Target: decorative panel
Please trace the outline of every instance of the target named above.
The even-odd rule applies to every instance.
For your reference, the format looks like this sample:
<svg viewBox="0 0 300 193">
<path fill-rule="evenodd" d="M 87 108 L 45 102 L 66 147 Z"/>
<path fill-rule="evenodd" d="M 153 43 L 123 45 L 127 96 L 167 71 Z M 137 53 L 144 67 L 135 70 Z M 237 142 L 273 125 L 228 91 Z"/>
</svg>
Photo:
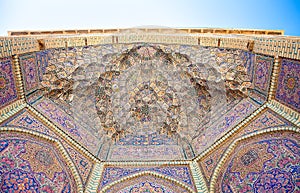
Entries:
<svg viewBox="0 0 300 193">
<path fill-rule="evenodd" d="M 170 180 L 160 178 L 153 175 L 145 175 L 143 176 L 135 177 L 122 182 L 115 185 L 109 188 L 106 192 L 109 193 L 116 193 L 116 192 L 120 193 L 141 192 L 155 192 L 176 193 L 184 193 L 191 192 L 186 189 L 180 186 L 174 182 Z"/>
<path fill-rule="evenodd" d="M 281 103 L 299 112 L 300 112 L 300 61 L 298 60 L 292 60 L 283 58 L 281 61 L 280 70 L 277 85 L 275 96 L 275 99 L 279 101 Z"/>
<path fill-rule="evenodd" d="M 270 55 L 277 55 L 281 57 L 285 57 L 295 59 L 300 59 L 300 39 L 298 38 L 280 37 L 282 38 L 266 37 L 255 37 L 254 46 L 254 52 L 257 53 L 265 54 Z"/>
<path fill-rule="evenodd" d="M 44 98 L 40 100 L 36 103 L 34 105 L 37 109 L 51 121 L 69 135 L 73 138 L 79 143 L 86 148 L 92 153 L 96 155 L 100 146 L 99 142 L 100 143 L 98 138 L 97 138 L 82 126 L 62 109 L 49 99 Z"/>
<path fill-rule="evenodd" d="M 237 49 L 248 50 L 249 41 L 251 41 L 247 38 L 239 38 L 241 39 L 235 38 L 220 38 L 220 47 L 229 48 L 233 48 Z"/>
<path fill-rule="evenodd" d="M 227 132 L 240 122 L 246 115 L 250 115 L 259 105 L 248 99 L 245 99 L 239 103 L 235 106 L 223 116 L 220 118 L 213 124 L 204 132 L 197 137 L 193 142 L 193 146 L 195 147 L 195 151 L 199 153 L 203 151 L 211 145 L 219 138 L 221 137 Z M 211 139 L 216 139 L 214 140 Z"/>
<path fill-rule="evenodd" d="M 215 187 L 215 192 L 300 192 L 300 175 L 299 171 L 300 163 L 299 145 L 300 137 L 299 133 L 281 131 L 278 132 L 262 134 L 245 140 L 239 141 L 233 151 L 226 160 L 219 173 Z"/>
<path fill-rule="evenodd" d="M 18 58 L 20 58 L 20 65 L 22 73 L 24 86 L 25 92 L 25 94 L 29 94 L 39 88 L 39 72 L 36 60 L 35 52 L 30 54 L 22 55 Z"/>
<path fill-rule="evenodd" d="M 22 54 L 32 52 L 39 51 L 39 46 L 38 42 L 35 38 L 29 37 L 15 37 L 13 38 L 12 39 L 12 44 L 13 54 Z"/>
<path fill-rule="evenodd" d="M 46 38 L 44 39 L 45 43 L 45 49 L 57 48 L 61 48 L 66 47 L 66 42 L 65 38 L 56 37 L 54 38 Z"/>
<path fill-rule="evenodd" d="M 260 55 L 256 55 L 254 70 L 254 80 L 253 80 L 255 88 L 262 93 L 266 95 L 267 95 L 269 88 L 271 78 L 270 78 L 273 66 L 274 60 L 274 58 L 272 57 Z"/>
<path fill-rule="evenodd" d="M 11 39 L 7 38 L 0 38 L 0 58 L 9 57 L 12 55 L 12 43 Z"/>
<path fill-rule="evenodd" d="M 85 46 L 85 38 L 83 37 L 69 37 L 71 38 L 66 38 L 67 46 L 70 47 L 81 46 Z"/>
<path fill-rule="evenodd" d="M 46 69 L 48 66 L 49 60 L 51 57 L 51 52 L 49 50 L 45 50 L 45 51 L 36 52 L 36 59 L 37 65 L 39 72 L 39 80 L 42 81 L 43 74 L 45 74 L 46 70 Z"/>
<path fill-rule="evenodd" d="M 278 126 L 286 126 L 291 124 L 286 120 L 282 118 L 272 111 L 270 110 L 265 110 L 256 118 L 249 123 L 243 128 L 237 132 L 222 144 L 202 158 L 200 159 L 199 164 L 207 181 L 210 181 L 211 176 L 215 168 L 223 154 L 232 142 L 237 138 L 244 135 L 252 132 L 256 132 L 267 128 Z"/>
<path fill-rule="evenodd" d="M 77 168 L 78 172 L 82 179 L 84 185 L 86 182 L 89 174 L 93 166 L 93 163 L 81 153 L 77 151 L 71 146 L 62 138 L 53 132 L 52 130 L 45 126 L 45 124 L 38 119 L 32 112 L 25 109 L 15 115 L 8 120 L 6 120 L 3 124 L 2 122 L 2 126 L 13 127 L 17 127 L 21 128 L 25 130 L 32 130 L 52 137 L 57 139 L 63 144 L 71 158 Z"/>
<path fill-rule="evenodd" d="M 15 78 L 14 67 L 13 62 L 11 57 L 7 57 L 9 58 L 4 58 L 0 59 L 0 106 L 1 108 L 15 101 L 19 98 L 17 90 L 16 77 Z"/>
<path fill-rule="evenodd" d="M 77 192 L 75 180 L 69 167 L 63 156 L 53 144 L 39 138 L 11 132 L 0 132 L 0 157 L 1 155 L 0 168 L 1 190 L 4 192 Z"/>
<path fill-rule="evenodd" d="M 29 84 L 30 85 L 34 84 L 32 92 L 27 92 L 26 98 L 28 103 L 32 104 L 41 98 L 42 98 L 43 94 L 44 94 L 42 90 L 38 88 L 42 88 L 40 86 L 43 79 L 43 75 L 44 75 L 48 66 L 49 59 L 51 54 L 49 50 L 44 50 L 46 51 L 35 52 L 37 53 L 31 55 L 33 59 L 35 56 L 36 65 L 25 60 L 24 62 L 25 64 L 24 65 L 21 60 L 21 64 L 21 68 L 23 72 L 23 81 L 25 85 L 25 91 Z M 19 58 L 23 58 L 22 56 Z M 38 83 L 38 84 L 35 83 L 39 82 Z"/>
<path fill-rule="evenodd" d="M 127 176 L 138 173 L 147 171 L 151 171 L 170 177 L 179 181 L 183 183 L 193 189 L 195 189 L 195 187 L 190 169 L 188 165 L 174 165 L 166 166 L 162 165 L 164 166 L 158 166 L 154 167 L 148 166 L 139 166 L 141 167 L 133 166 L 106 166 L 104 167 L 100 183 L 100 189 L 108 185 L 117 180 L 119 180 Z"/>
</svg>

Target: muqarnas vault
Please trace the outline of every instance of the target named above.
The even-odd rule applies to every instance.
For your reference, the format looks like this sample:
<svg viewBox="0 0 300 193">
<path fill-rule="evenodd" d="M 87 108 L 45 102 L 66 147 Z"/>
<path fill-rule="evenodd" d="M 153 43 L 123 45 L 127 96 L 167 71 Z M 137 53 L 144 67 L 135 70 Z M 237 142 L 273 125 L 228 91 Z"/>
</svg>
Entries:
<svg viewBox="0 0 300 193">
<path fill-rule="evenodd" d="M 11 31 L 8 36 L 0 38 L 0 125 L 0 190 L 4 192 L 170 192 L 300 192 L 300 137 L 299 133 L 300 119 L 300 43 L 299 38 L 284 36 L 281 30 L 243 30 L 200 28 L 184 29 L 155 28 L 139 28 L 135 29 L 99 29 L 43 31 Z"/>
</svg>

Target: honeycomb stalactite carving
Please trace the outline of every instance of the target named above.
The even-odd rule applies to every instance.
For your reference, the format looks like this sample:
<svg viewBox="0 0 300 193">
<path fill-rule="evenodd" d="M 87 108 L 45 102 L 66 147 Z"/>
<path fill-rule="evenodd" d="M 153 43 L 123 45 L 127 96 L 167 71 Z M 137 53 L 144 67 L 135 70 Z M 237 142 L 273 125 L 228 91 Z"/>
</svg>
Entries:
<svg viewBox="0 0 300 193">
<path fill-rule="evenodd" d="M 104 135 L 116 142 L 130 135 L 150 135 L 154 133 L 161 135 L 166 135 L 187 149 L 191 148 L 191 142 L 207 129 L 206 125 L 210 122 L 211 116 L 215 116 L 220 107 L 230 104 L 235 104 L 245 98 L 249 88 L 252 88 L 251 78 L 247 70 L 249 61 L 242 57 L 242 53 L 238 51 L 213 48 L 204 48 L 186 47 L 173 49 L 163 45 L 136 44 L 134 45 L 83 47 L 60 49 L 54 49 L 49 52 L 50 59 L 43 75 L 41 84 L 44 95 L 63 107 L 68 114 L 79 117 L 100 136 Z M 186 53 L 193 52 L 195 56 Z M 228 109 L 233 107 L 228 105 Z"/>
</svg>

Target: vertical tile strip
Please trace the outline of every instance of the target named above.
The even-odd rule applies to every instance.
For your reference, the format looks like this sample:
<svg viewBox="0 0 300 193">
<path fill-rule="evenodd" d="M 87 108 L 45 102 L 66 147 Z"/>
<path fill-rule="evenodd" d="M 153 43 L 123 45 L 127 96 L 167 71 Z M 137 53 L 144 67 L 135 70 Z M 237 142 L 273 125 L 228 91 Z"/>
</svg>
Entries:
<svg viewBox="0 0 300 193">
<path fill-rule="evenodd" d="M 17 90 L 19 96 L 21 100 L 25 100 L 25 96 L 23 83 L 22 78 L 20 65 L 19 60 L 19 56 L 17 55 L 13 55 L 13 65 L 15 74 Z"/>
<path fill-rule="evenodd" d="M 88 182 L 86 186 L 85 193 L 93 193 L 97 192 L 98 187 L 100 182 L 100 180 L 104 167 L 104 163 L 97 162 L 94 166 L 90 176 Z"/>
<path fill-rule="evenodd" d="M 275 56 L 274 59 L 274 63 L 273 70 L 271 76 L 271 80 L 270 87 L 268 95 L 268 101 L 269 101 L 275 98 L 275 94 L 276 90 L 277 82 L 279 74 L 280 60 L 278 56 Z"/>
<path fill-rule="evenodd" d="M 195 184 L 196 188 L 198 193 L 208 193 L 208 189 L 206 185 L 206 183 L 201 172 L 199 167 L 196 161 L 192 161 L 190 164 L 190 166 L 192 174 Z"/>
</svg>

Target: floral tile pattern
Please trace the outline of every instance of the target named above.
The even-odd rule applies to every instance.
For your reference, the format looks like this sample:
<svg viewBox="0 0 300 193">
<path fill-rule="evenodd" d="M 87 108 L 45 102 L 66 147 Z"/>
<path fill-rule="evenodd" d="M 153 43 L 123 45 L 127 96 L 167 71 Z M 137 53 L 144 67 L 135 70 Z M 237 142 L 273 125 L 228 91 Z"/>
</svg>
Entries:
<svg viewBox="0 0 300 193">
<path fill-rule="evenodd" d="M 25 93 L 28 94 L 37 89 L 38 89 L 39 83 L 39 72 L 38 67 L 36 62 L 36 58 L 35 54 L 27 54 L 19 57 L 20 59 L 20 64 L 22 72 L 24 85 Z"/>
<path fill-rule="evenodd" d="M 30 136 L 14 134 L 10 132 L 11 133 L 0 133 L 0 152 L 1 160 L 0 165 L 1 185 L 0 189 L 4 192 L 76 192 L 77 190 L 74 178 L 63 157 L 54 146 L 37 138 L 33 138 Z"/>
<path fill-rule="evenodd" d="M 143 176 L 124 181 L 124 182 L 118 184 L 113 186 L 108 190 L 107 189 L 107 193 L 116 193 L 114 192 L 121 193 L 127 193 L 135 191 L 136 192 L 149 192 L 150 190 L 155 193 L 157 192 L 176 193 L 184 193 L 191 192 L 170 181 L 149 175 L 144 175 L 146 176 Z"/>
<path fill-rule="evenodd" d="M 276 93 L 275 98 L 280 102 L 297 111 L 300 112 L 300 61 L 296 60 L 284 59 L 281 60 L 281 65 L 279 77 L 278 79 Z"/>
<path fill-rule="evenodd" d="M 49 99 L 45 98 L 45 99 L 41 100 L 34 104 L 37 109 L 61 128 L 79 142 L 85 147 L 93 153 L 96 154 L 98 151 L 100 144 L 100 143 L 99 139 L 88 130 L 84 129 L 78 122 L 69 115 L 62 109 Z"/>
<path fill-rule="evenodd" d="M 86 183 L 89 174 L 93 166 L 93 163 L 87 158 L 71 146 L 63 139 L 56 134 L 46 126 L 35 116 L 29 111 L 28 110 L 24 110 L 2 123 L 1 126 L 16 127 L 21 128 L 25 130 L 30 130 L 41 133 L 56 139 L 60 141 L 67 150 L 67 151 L 71 158 L 77 168 L 78 172 L 80 175 L 84 184 Z"/>
<path fill-rule="evenodd" d="M 240 192 L 296 192 L 300 191 L 300 185 L 299 181 L 300 177 L 299 170 L 300 166 L 299 141 L 300 134 L 288 132 L 278 132 L 276 133 L 266 134 L 242 141 L 238 145 L 235 149 L 234 152 L 226 162 L 218 179 L 216 187 L 216 192 L 231 192 L 235 191 Z"/>
<path fill-rule="evenodd" d="M 249 133 L 255 132 L 272 127 L 279 126 L 287 126 L 291 124 L 288 121 L 277 115 L 272 111 L 270 110 L 265 110 L 264 112 L 260 114 L 257 118 L 252 121 L 245 127 L 235 134 L 235 136 L 230 138 L 223 144 L 215 149 L 203 159 L 200 160 L 199 165 L 202 169 L 204 176 L 208 182 L 209 181 L 210 181 L 211 176 L 216 166 L 224 153 L 231 143 L 237 138 L 241 136 L 245 135 Z"/>
<path fill-rule="evenodd" d="M 269 88 L 271 77 L 272 67 L 273 69 L 274 58 L 272 57 L 260 55 L 256 55 L 255 65 L 254 70 L 254 84 L 255 88 L 266 95 L 267 95 L 268 90 Z"/>
<path fill-rule="evenodd" d="M 4 59 L 0 59 L 0 107 L 3 107 L 17 100 L 18 98 L 18 96 L 14 73 L 13 71 L 14 71 L 12 63 L 12 58 L 2 58 Z"/>
<path fill-rule="evenodd" d="M 130 175 L 145 171 L 153 171 L 163 175 L 171 177 L 187 185 L 193 189 L 195 188 L 194 183 L 192 179 L 191 173 L 188 165 L 182 165 L 184 166 L 177 165 L 179 166 L 170 166 L 148 167 L 131 167 L 125 166 L 121 167 L 111 166 L 106 166 L 104 169 L 101 180 L 100 185 L 101 188 L 109 184 L 114 181 L 118 180 L 129 175 Z"/>
</svg>

